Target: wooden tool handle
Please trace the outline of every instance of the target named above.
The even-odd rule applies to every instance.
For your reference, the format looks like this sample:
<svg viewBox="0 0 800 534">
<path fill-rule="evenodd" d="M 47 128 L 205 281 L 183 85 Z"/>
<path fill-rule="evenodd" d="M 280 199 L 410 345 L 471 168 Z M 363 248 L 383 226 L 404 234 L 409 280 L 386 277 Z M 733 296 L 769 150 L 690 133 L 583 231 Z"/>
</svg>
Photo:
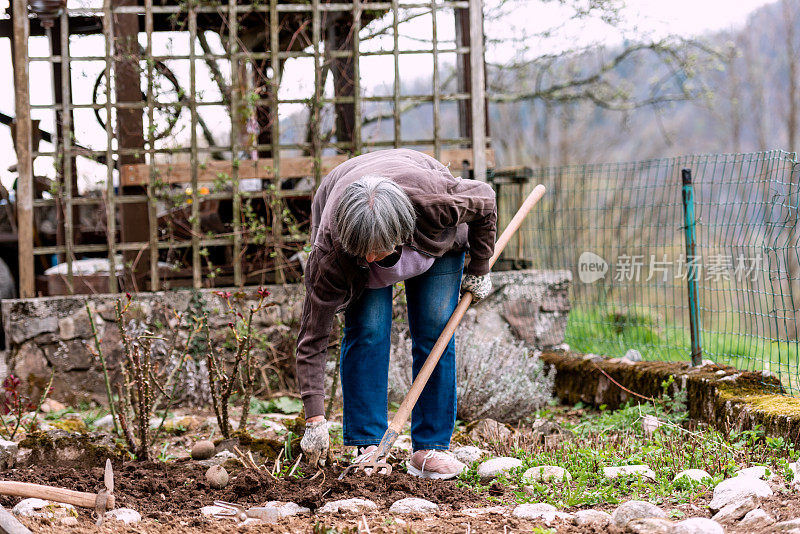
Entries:
<svg viewBox="0 0 800 534">
<path fill-rule="evenodd" d="M 8 481 L 0 481 L 0 494 L 5 495 L 32 498 L 39 498 L 86 508 L 95 508 L 97 498 L 97 494 L 77 491 L 67 489 L 22 482 Z M 113 509 L 115 504 L 114 496 L 109 494 L 106 509 Z"/>
<path fill-rule="evenodd" d="M 464 292 L 458 304 L 414 381 L 408 393 L 401 404 L 391 422 L 388 428 L 399 434 L 403 426 L 410 416 L 412 410 L 446 347 L 453 335 L 458 325 L 472 302 L 473 296 L 471 292 Z M 490 268 L 494 265 L 505 247 L 521 225 L 524 219 L 533 207 L 542 197 L 547 189 L 539 183 L 530 193 L 495 244 L 495 250 L 490 260 Z"/>
</svg>

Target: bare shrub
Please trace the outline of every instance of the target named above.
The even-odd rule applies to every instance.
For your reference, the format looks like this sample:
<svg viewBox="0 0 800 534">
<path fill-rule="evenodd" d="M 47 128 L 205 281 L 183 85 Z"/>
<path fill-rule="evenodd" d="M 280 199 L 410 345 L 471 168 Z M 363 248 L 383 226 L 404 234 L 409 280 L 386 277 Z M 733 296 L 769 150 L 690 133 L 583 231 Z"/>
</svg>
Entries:
<svg viewBox="0 0 800 534">
<path fill-rule="evenodd" d="M 546 369 L 539 357 L 540 352 L 528 349 L 523 342 L 515 340 L 506 329 L 490 339 L 476 334 L 476 323 L 460 326 L 456 335 L 457 415 L 459 419 L 470 421 L 485 418 L 506 422 L 518 422 L 543 406 L 552 396 L 556 369 Z M 396 400 L 406 394 L 411 384 L 411 341 L 404 331 L 397 336 L 397 342 L 393 344 L 389 376 L 391 397 Z"/>
</svg>

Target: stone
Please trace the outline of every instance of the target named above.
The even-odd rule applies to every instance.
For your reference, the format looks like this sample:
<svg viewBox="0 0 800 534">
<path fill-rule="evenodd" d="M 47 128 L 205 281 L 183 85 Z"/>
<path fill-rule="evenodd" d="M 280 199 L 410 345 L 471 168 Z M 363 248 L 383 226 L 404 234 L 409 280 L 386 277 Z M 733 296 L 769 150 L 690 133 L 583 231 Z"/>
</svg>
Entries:
<svg viewBox="0 0 800 534">
<path fill-rule="evenodd" d="M 21 501 L 11 509 L 13 514 L 25 517 L 30 517 L 50 519 L 55 519 L 72 515 L 73 516 L 77 514 L 75 507 L 69 504 L 58 503 L 36 498 L 28 498 Z"/>
<path fill-rule="evenodd" d="M 477 473 L 481 481 L 488 481 L 493 479 L 502 474 L 506 474 L 512 470 L 520 467 L 523 465 L 521 460 L 510 457 L 499 457 L 482 462 L 477 469 Z"/>
<path fill-rule="evenodd" d="M 328 513 L 347 513 L 360 514 L 375 511 L 379 508 L 373 501 L 359 498 L 350 498 L 352 499 L 337 500 L 328 502 L 317 510 L 317 513 L 323 514 Z"/>
<path fill-rule="evenodd" d="M 205 475 L 206 480 L 210 487 L 214 489 L 222 489 L 227 486 L 229 480 L 229 476 L 225 468 L 220 465 L 214 465 L 208 469 Z"/>
<path fill-rule="evenodd" d="M 649 466 L 642 464 L 638 465 L 633 465 L 610 467 L 604 467 L 603 472 L 606 477 L 610 479 L 614 479 L 626 475 L 640 475 L 644 478 L 655 481 L 656 476 L 653 470 Z"/>
<path fill-rule="evenodd" d="M 712 479 L 711 475 L 704 470 L 700 469 L 689 469 L 680 472 L 673 478 L 673 483 L 684 477 L 690 480 L 699 482 L 705 479 Z"/>
<path fill-rule="evenodd" d="M 717 512 L 727 505 L 735 502 L 744 500 L 748 497 L 768 497 L 773 495 L 773 491 L 766 482 L 757 478 L 750 476 L 737 476 L 732 478 L 725 480 L 718 484 L 714 490 L 712 501 L 709 503 L 709 507 L 713 512 Z"/>
<path fill-rule="evenodd" d="M 394 502 L 389 509 L 389 513 L 402 514 L 422 514 L 438 512 L 439 508 L 438 505 L 425 499 L 411 497 L 409 498 L 404 498 Z"/>
<path fill-rule="evenodd" d="M 299 505 L 293 502 L 269 501 L 264 504 L 263 508 L 272 508 L 276 510 L 280 517 L 287 517 L 305 514 L 310 514 L 310 509 Z"/>
<path fill-rule="evenodd" d="M 560 467 L 554 466 L 537 466 L 526 470 L 522 477 L 522 483 L 538 482 L 542 483 L 555 482 L 561 483 L 563 481 L 569 482 L 572 478 L 569 472 Z"/>
<path fill-rule="evenodd" d="M 725 532 L 724 528 L 717 522 L 711 519 L 706 518 L 694 517 L 679 522 L 674 525 L 670 533 L 671 534 L 724 534 Z"/>
<path fill-rule="evenodd" d="M 513 433 L 507 426 L 492 419 L 483 419 L 478 421 L 467 436 L 474 442 L 481 443 L 487 442 L 492 443 L 501 442 L 511 437 Z"/>
<path fill-rule="evenodd" d="M 199 460 L 205 460 L 211 458 L 215 453 L 215 447 L 213 443 L 209 440 L 200 440 L 192 447 L 191 451 L 191 455 L 192 459 Z"/>
<path fill-rule="evenodd" d="M 67 517 L 62 517 L 59 521 L 61 525 L 66 526 L 77 526 L 78 524 L 78 520 L 76 517 L 72 516 L 65 516 Z"/>
<path fill-rule="evenodd" d="M 491 507 L 475 508 L 467 508 L 460 510 L 460 513 L 472 517 L 477 517 L 482 515 L 493 514 L 506 515 L 512 510 L 506 506 L 489 506 Z"/>
<path fill-rule="evenodd" d="M 732 522 L 739 520 L 747 513 L 757 508 L 760 504 L 759 500 L 756 497 L 750 496 L 742 500 L 732 502 L 721 509 L 712 517 L 713 520 L 721 523 Z"/>
<path fill-rule="evenodd" d="M 261 507 L 253 507 L 248 509 L 246 513 L 249 519 L 255 519 L 262 523 L 271 524 L 277 523 L 278 520 L 282 517 L 280 512 L 277 508 L 273 507 L 259 506 Z"/>
<path fill-rule="evenodd" d="M 751 531 L 755 531 L 764 527 L 771 525 L 775 523 L 775 519 L 762 509 L 758 508 L 753 510 L 752 510 L 745 515 L 739 524 L 740 528 L 745 528 Z"/>
<path fill-rule="evenodd" d="M 753 466 L 748 468 L 742 469 L 735 472 L 733 476 L 750 476 L 771 482 L 776 480 L 779 478 L 777 473 L 772 469 L 766 466 Z"/>
<path fill-rule="evenodd" d="M 643 430 L 646 436 L 651 437 L 654 433 L 659 427 L 663 426 L 663 423 L 656 417 L 652 415 L 648 414 L 643 416 L 641 422 Z"/>
<path fill-rule="evenodd" d="M 9 322 L 6 326 L 6 332 L 12 343 L 16 344 L 20 344 L 27 340 L 44 333 L 52 333 L 58 331 L 58 318 L 54 315 L 49 315 L 42 317 L 34 317 L 36 316 L 27 317 L 27 320 L 13 321 Z"/>
<path fill-rule="evenodd" d="M 207 467 L 218 466 L 226 464 L 230 459 L 238 463 L 238 457 L 233 453 L 227 450 L 223 450 L 206 460 L 201 460 L 197 462 L 200 465 Z"/>
<path fill-rule="evenodd" d="M 656 506 L 646 501 L 633 500 L 622 504 L 616 509 L 612 515 L 613 522 L 617 527 L 624 528 L 632 520 L 646 518 L 666 518 L 666 513 Z"/>
<path fill-rule="evenodd" d="M 590 525 L 594 525 L 604 527 L 612 522 L 612 515 L 602 511 L 590 509 L 588 510 L 582 510 L 573 514 L 574 522 L 577 526 Z"/>
<path fill-rule="evenodd" d="M 639 362 L 643 361 L 642 355 L 638 350 L 634 349 L 629 349 L 625 354 L 623 358 L 631 361 L 632 362 Z"/>
<path fill-rule="evenodd" d="M 775 523 L 771 526 L 770 531 L 772 533 L 784 533 L 782 532 L 791 533 L 800 532 L 800 518 L 796 518 L 791 520 Z"/>
<path fill-rule="evenodd" d="M 648 517 L 629 521 L 626 525 L 625 532 L 632 534 L 672 534 L 673 523 L 667 519 L 654 517 Z"/>
<path fill-rule="evenodd" d="M 16 442 L 0 439 L 0 469 L 3 470 L 12 467 L 16 464 L 17 457 L 19 450 Z"/>
<path fill-rule="evenodd" d="M 467 465 L 479 460 L 487 452 L 478 447 L 472 446 L 464 446 L 455 448 L 451 451 L 455 458 Z"/>
<path fill-rule="evenodd" d="M 51 398 L 47 398 L 41 405 L 40 409 L 42 413 L 48 413 L 60 411 L 65 410 L 67 407 L 62 403 Z"/>
<path fill-rule="evenodd" d="M 122 522 L 126 524 L 134 524 L 140 522 L 142 518 L 139 512 L 130 508 L 118 508 L 105 512 L 105 518 Z"/>
<path fill-rule="evenodd" d="M 536 520 L 542 519 L 547 523 L 549 523 L 555 519 L 557 510 L 554 506 L 544 503 L 528 503 L 524 504 L 521 504 L 515 507 L 512 513 L 513 516 L 521 519 Z"/>
<path fill-rule="evenodd" d="M 93 425 L 95 429 L 109 431 L 113 429 L 114 425 L 114 417 L 110 414 L 108 414 L 94 421 Z"/>
</svg>

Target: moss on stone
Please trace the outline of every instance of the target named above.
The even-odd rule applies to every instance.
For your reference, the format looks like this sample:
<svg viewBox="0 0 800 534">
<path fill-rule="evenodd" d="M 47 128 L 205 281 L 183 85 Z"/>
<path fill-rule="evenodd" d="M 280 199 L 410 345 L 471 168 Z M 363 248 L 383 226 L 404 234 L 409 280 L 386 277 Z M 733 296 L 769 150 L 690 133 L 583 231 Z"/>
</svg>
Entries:
<svg viewBox="0 0 800 534">
<path fill-rule="evenodd" d="M 69 432 L 78 433 L 84 433 L 88 432 L 88 428 L 86 424 L 82 419 L 72 418 L 65 419 L 60 419 L 49 424 L 55 428 Z"/>
</svg>

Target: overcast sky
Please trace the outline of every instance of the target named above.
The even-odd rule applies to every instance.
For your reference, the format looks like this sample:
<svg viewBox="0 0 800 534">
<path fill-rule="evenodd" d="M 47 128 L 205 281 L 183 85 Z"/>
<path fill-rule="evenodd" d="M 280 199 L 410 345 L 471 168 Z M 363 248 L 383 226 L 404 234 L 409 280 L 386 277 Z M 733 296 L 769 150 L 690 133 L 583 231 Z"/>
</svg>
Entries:
<svg viewBox="0 0 800 534">
<path fill-rule="evenodd" d="M 620 27 L 612 28 L 597 19 L 570 22 L 545 39 L 531 38 L 528 43 L 531 53 L 547 53 L 595 43 L 616 44 L 627 38 L 635 38 L 647 35 L 656 38 L 672 34 L 688 36 L 732 28 L 742 24 L 751 11 L 769 2 L 762 0 L 628 0 L 623 11 L 624 21 Z M 561 25 L 568 14 L 560 3 L 518 0 L 511 17 L 487 24 L 487 36 L 504 35 L 530 35 Z M 373 94 L 389 90 L 392 82 L 393 66 L 391 57 L 383 58 L 363 58 L 361 69 L 363 88 Z M 313 89 L 313 75 L 309 75 L 309 63 L 295 60 L 294 65 L 287 64 L 282 87 L 282 97 L 307 93 Z M 31 65 L 32 103 L 48 103 L 52 101 L 48 64 L 39 62 Z M 91 100 L 91 87 L 103 64 L 86 66 L 73 72 L 73 92 L 76 103 Z M 75 117 L 77 141 L 88 145 L 103 139 L 105 135 L 89 110 L 84 110 Z M 0 126 L 0 179 L 8 187 L 15 177 L 6 170 L 16 160 L 8 127 Z M 429 37 L 431 17 L 422 17 L 400 30 L 407 41 L 400 46 L 420 45 L 413 39 Z M 424 75 L 430 68 L 430 59 L 419 56 L 408 56 L 401 61 L 401 77 Z M 102 35 L 81 39 L 73 44 L 73 55 L 102 55 L 103 45 Z M 0 80 L 0 111 L 14 115 L 13 76 L 2 76 Z M 178 34 L 166 34 L 153 42 L 165 53 L 188 53 L 188 47 Z M 0 72 L 11 73 L 10 47 L 8 39 L 0 39 Z M 30 45 L 32 55 L 48 55 L 48 47 L 45 38 L 33 38 Z M 453 30 L 450 18 L 438 22 L 440 39 L 452 39 Z M 37 174 L 52 175 L 52 162 L 40 157 L 35 166 Z M 489 61 L 506 59 L 510 52 L 507 47 L 499 46 L 490 50 Z M 40 118 L 45 129 L 52 131 L 52 116 L 36 111 L 33 118 Z M 391 37 L 367 44 L 368 48 L 391 47 Z M 102 177 L 105 172 L 98 168 L 93 171 L 85 167 L 80 170 L 88 179 L 95 173 Z M 204 88 L 209 98 L 215 90 L 212 83 Z M 209 79 L 198 67 L 198 80 Z M 40 148 L 49 150 L 50 146 L 43 142 Z M 0 0 L 1 9 L 8 0 Z M 225 111 L 219 109 L 221 121 Z M 280 115 L 291 112 L 287 107 Z"/>
</svg>

